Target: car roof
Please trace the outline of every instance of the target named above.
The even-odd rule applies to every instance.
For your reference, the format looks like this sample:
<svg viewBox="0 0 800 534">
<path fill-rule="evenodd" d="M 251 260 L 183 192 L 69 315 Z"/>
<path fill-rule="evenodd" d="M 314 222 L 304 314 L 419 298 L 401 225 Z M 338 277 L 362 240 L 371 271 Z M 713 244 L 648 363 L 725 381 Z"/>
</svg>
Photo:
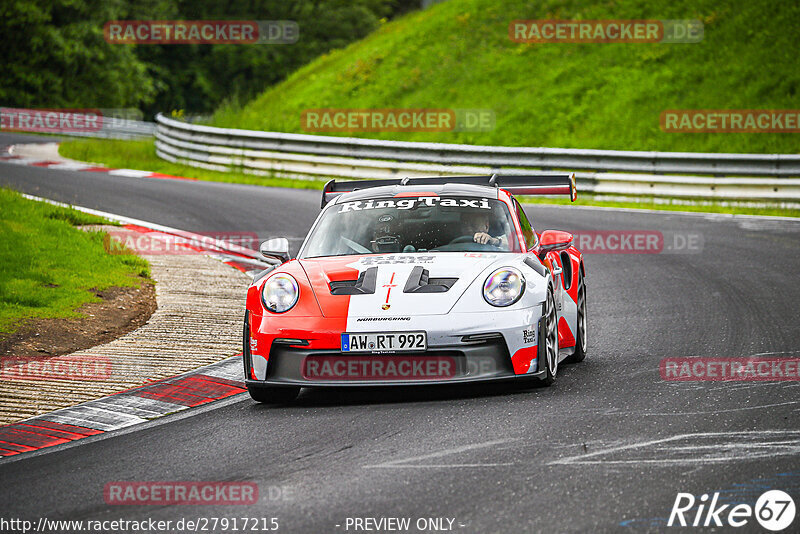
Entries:
<svg viewBox="0 0 800 534">
<path fill-rule="evenodd" d="M 415 193 L 434 193 L 438 195 L 490 198 L 499 199 L 499 189 L 495 187 L 456 183 L 450 183 L 441 185 L 400 185 L 373 187 L 340 194 L 332 204 L 337 204 L 350 201 L 392 197 L 402 194 L 407 193 L 411 196 Z"/>
</svg>

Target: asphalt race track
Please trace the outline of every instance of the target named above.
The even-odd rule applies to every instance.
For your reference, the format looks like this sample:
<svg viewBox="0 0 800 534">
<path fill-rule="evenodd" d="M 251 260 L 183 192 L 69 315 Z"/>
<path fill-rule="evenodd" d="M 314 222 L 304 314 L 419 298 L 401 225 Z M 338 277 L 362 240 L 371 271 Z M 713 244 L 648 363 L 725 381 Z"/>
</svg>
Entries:
<svg viewBox="0 0 800 534">
<path fill-rule="evenodd" d="M 570 231 L 605 230 L 657 231 L 668 237 L 698 235 L 701 246 L 690 253 L 626 254 L 586 254 L 589 307 L 589 353 L 584 363 L 560 366 L 557 382 L 550 388 L 526 388 L 503 385 L 411 389 L 305 390 L 292 407 L 262 407 L 244 395 L 191 415 L 169 416 L 135 429 L 106 434 L 105 438 L 0 463 L 0 502 L 6 516 L 30 519 L 171 519 L 207 517 L 276 517 L 283 532 L 345 532 L 348 517 L 451 518 L 456 532 L 558 532 L 663 531 L 678 492 L 702 495 L 720 491 L 720 502 L 751 502 L 768 488 L 800 494 L 800 382 L 677 382 L 662 380 L 658 362 L 671 356 L 743 357 L 766 353 L 797 357 L 800 328 L 800 222 L 694 215 L 528 206 L 526 210 L 537 230 L 556 228 Z M 296 248 L 319 211 L 319 192 L 214 183 L 114 177 L 101 173 L 59 171 L 0 163 L 0 185 L 27 193 L 193 231 L 254 231 L 261 236 L 288 235 Z M 107 506 L 102 491 L 108 481 L 187 481 L 255 481 L 260 488 L 260 502 L 252 506 Z M 764 532 L 753 519 L 738 532 Z M 0 136 L 0 145 L 18 142 L 22 136 Z"/>
</svg>

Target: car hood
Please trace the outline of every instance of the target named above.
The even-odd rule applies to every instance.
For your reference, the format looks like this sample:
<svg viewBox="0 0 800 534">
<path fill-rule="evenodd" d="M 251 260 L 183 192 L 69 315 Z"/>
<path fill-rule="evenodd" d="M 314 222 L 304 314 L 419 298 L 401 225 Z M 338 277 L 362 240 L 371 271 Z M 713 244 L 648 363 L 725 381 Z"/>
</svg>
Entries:
<svg viewBox="0 0 800 534">
<path fill-rule="evenodd" d="M 329 317 L 354 317 L 439 315 L 448 313 L 471 284 L 489 267 L 510 254 L 454 252 L 422 254 L 399 254 L 316 258 L 299 260 L 308 277 L 323 314 Z M 358 286 L 350 289 L 340 289 L 344 285 Z M 435 285 L 437 288 L 420 288 L 424 285 Z"/>
</svg>

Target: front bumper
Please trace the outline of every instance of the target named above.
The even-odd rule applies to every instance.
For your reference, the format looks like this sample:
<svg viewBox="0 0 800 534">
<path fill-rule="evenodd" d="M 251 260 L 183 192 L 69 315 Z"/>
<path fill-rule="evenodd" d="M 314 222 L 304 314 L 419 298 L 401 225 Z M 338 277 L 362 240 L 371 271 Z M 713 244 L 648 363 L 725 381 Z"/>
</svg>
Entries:
<svg viewBox="0 0 800 534">
<path fill-rule="evenodd" d="M 431 347 L 425 353 L 385 354 L 354 354 L 331 350 L 312 350 L 276 344 L 272 346 L 265 380 L 247 380 L 248 385 L 290 385 L 308 387 L 329 386 L 422 385 L 437 383 L 456 383 L 529 377 L 537 377 L 537 373 L 515 375 L 508 350 L 502 336 L 483 341 L 446 347 Z"/>
<path fill-rule="evenodd" d="M 273 385 L 312 387 L 339 386 L 364 386 L 448 384 L 541 377 L 543 366 L 537 364 L 537 339 L 529 337 L 537 330 L 540 308 L 536 307 L 521 313 L 499 312 L 488 317 L 484 314 L 455 314 L 449 317 L 451 324 L 459 324 L 457 331 L 447 328 L 432 328 L 430 318 L 415 318 L 403 324 L 402 329 L 410 331 L 425 329 L 428 333 L 429 349 L 421 353 L 400 353 L 382 354 L 341 352 L 339 345 L 343 328 L 327 321 L 316 321 L 314 330 L 307 330 L 295 320 L 289 323 L 283 317 L 251 316 L 251 329 L 249 343 L 245 343 L 244 360 L 248 386 Z M 309 340 L 307 346 L 287 343 L 286 338 Z M 520 355 L 526 361 L 520 367 Z M 250 347 L 256 347 L 253 354 Z"/>
</svg>

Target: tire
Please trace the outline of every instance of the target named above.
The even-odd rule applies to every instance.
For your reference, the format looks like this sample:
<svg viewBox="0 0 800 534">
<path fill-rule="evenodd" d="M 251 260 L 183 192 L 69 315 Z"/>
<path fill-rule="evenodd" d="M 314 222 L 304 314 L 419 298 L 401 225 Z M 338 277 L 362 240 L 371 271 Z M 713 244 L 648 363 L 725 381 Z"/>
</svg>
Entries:
<svg viewBox="0 0 800 534">
<path fill-rule="evenodd" d="M 577 322 L 576 345 L 575 352 L 564 361 L 571 363 L 577 363 L 582 361 L 586 358 L 587 342 L 587 323 L 588 325 L 587 312 L 586 293 L 583 273 L 581 268 L 579 271 L 577 295 L 578 296 L 577 305 Z"/>
<path fill-rule="evenodd" d="M 247 389 L 252 399 L 260 403 L 271 404 L 284 404 L 289 403 L 296 399 L 300 391 L 301 387 L 280 387 L 258 386 L 247 385 Z"/>
<path fill-rule="evenodd" d="M 548 288 L 547 297 L 543 308 L 543 312 L 539 328 L 539 362 L 544 362 L 546 373 L 540 380 L 541 385 L 545 386 L 549 386 L 553 384 L 557 375 L 558 363 L 558 324 L 554 296 L 551 288 Z"/>
</svg>

